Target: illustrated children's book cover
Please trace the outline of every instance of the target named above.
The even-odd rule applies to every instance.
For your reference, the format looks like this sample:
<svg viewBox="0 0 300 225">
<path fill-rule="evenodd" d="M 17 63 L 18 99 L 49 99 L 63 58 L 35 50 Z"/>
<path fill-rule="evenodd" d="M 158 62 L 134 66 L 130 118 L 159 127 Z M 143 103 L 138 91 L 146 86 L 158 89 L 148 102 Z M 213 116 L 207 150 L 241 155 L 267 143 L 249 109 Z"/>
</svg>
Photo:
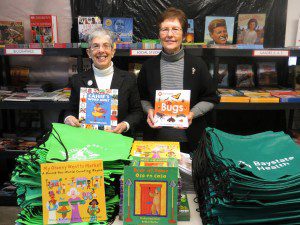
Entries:
<svg viewBox="0 0 300 225">
<path fill-rule="evenodd" d="M 133 156 L 150 158 L 154 158 L 158 159 L 163 158 L 173 158 L 180 159 L 180 147 L 179 142 L 175 142 L 157 141 L 134 141 L 134 142 L 131 149 L 131 155 Z"/>
<path fill-rule="evenodd" d="M 264 36 L 265 24 L 266 14 L 239 14 L 238 20 L 237 37 L 237 44 L 263 45 L 264 40 Z"/>
<path fill-rule="evenodd" d="M 22 22 L 12 21 L 0 21 L 0 45 L 9 44 L 23 44 L 24 42 L 24 27 Z"/>
<path fill-rule="evenodd" d="M 102 27 L 101 23 L 101 19 L 97 16 L 78 16 L 78 26 L 79 42 L 87 42 L 87 40 L 89 33 L 93 30 L 97 28 Z"/>
<path fill-rule="evenodd" d="M 51 163 L 41 164 L 42 203 L 43 205 L 43 218 L 44 224 L 60 224 L 80 222 L 93 222 L 107 220 L 106 211 L 105 196 L 104 185 L 103 164 L 103 160 L 93 160 L 91 161 L 65 162 Z"/>
<path fill-rule="evenodd" d="M 234 21 L 234 17 L 230 17 L 212 16 L 206 16 L 205 25 L 204 43 L 205 42 L 211 45 L 219 45 L 232 44 L 233 38 Z"/>
<path fill-rule="evenodd" d="M 124 194 L 123 209 L 124 215 L 123 220 L 125 225 L 148 224 L 158 224 L 162 225 L 171 224 L 177 224 L 177 217 L 178 207 L 177 203 L 178 197 L 178 167 L 168 167 L 146 166 L 128 166 L 124 168 Z"/>
<path fill-rule="evenodd" d="M 113 32 L 116 36 L 116 42 L 129 42 L 131 43 L 133 39 L 132 40 L 133 32 L 133 18 L 118 18 L 108 17 L 104 17 L 103 20 L 103 27 Z"/>
<path fill-rule="evenodd" d="M 58 43 L 57 17 L 53 15 L 30 15 L 31 38 L 31 42 L 34 43 Z"/>
<path fill-rule="evenodd" d="M 190 111 L 190 90 L 157 90 L 156 93 L 155 101 L 154 122 L 155 126 L 160 126 L 173 127 L 177 126 L 184 127 L 188 127 L 188 119 L 187 117 Z"/>
<path fill-rule="evenodd" d="M 108 89 L 86 88 L 81 88 L 80 91 L 79 116 L 79 120 L 84 128 L 95 129 L 101 129 L 108 130 L 113 129 L 117 126 L 118 106 L 118 89 Z"/>
<path fill-rule="evenodd" d="M 186 42 L 189 43 L 193 43 L 194 41 L 194 21 L 195 20 L 191 19 L 186 20 L 188 21 L 188 26 L 186 38 Z"/>
</svg>

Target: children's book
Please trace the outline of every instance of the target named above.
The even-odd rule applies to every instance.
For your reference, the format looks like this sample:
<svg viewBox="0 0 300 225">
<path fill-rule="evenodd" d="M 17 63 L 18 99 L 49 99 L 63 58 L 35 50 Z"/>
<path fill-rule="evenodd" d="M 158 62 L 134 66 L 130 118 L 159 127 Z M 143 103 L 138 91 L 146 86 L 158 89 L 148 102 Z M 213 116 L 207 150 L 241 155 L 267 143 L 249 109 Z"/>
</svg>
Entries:
<svg viewBox="0 0 300 225">
<path fill-rule="evenodd" d="M 162 225 L 171 224 L 177 224 L 178 204 L 178 167 L 145 166 L 126 166 L 124 169 L 124 183 L 123 218 L 124 224 L 128 225 L 145 224 L 152 224 L 154 223 Z"/>
<path fill-rule="evenodd" d="M 92 161 L 66 162 L 50 163 L 41 164 L 42 203 L 43 205 L 43 220 L 44 224 L 66 224 L 80 222 L 94 222 L 107 220 L 106 211 L 103 166 L 102 160 L 94 160 Z"/>
<path fill-rule="evenodd" d="M 0 45 L 11 44 L 23 44 L 24 42 L 24 27 L 22 22 L 12 21 L 0 21 Z"/>
<path fill-rule="evenodd" d="M 216 75 L 217 75 L 218 87 L 229 87 L 229 77 L 228 68 L 228 64 L 219 64 L 219 69 L 217 74 Z M 215 75 L 214 72 L 214 65 L 212 64 L 210 64 L 210 72 L 213 77 Z"/>
<path fill-rule="evenodd" d="M 186 40 L 184 40 L 188 43 L 193 43 L 194 41 L 194 21 L 195 20 L 191 19 L 186 20 L 188 21 L 188 27 L 187 31 Z"/>
<path fill-rule="evenodd" d="M 239 14 L 238 18 L 237 39 L 237 44 L 262 45 L 263 45 L 264 39 L 265 24 L 266 14 Z"/>
<path fill-rule="evenodd" d="M 263 63 L 258 63 L 258 69 L 257 73 L 258 83 L 260 86 L 277 86 L 278 84 L 277 80 L 276 63 L 274 62 L 261 62 Z"/>
<path fill-rule="evenodd" d="M 205 42 L 210 45 L 221 45 L 232 44 L 233 38 L 234 21 L 234 17 L 230 17 L 212 16 L 206 16 L 205 24 L 205 28 L 204 41 Z"/>
<path fill-rule="evenodd" d="M 174 142 L 154 141 L 134 141 L 134 142 L 131 149 L 131 155 L 133 156 L 150 158 L 154 158 L 158 159 L 163 158 L 173 158 L 180 159 L 180 147 L 179 142 Z"/>
<path fill-rule="evenodd" d="M 57 17 L 53 15 L 30 15 L 31 38 L 31 42 L 34 43 L 58 43 Z"/>
<path fill-rule="evenodd" d="M 254 75 L 252 67 L 252 65 L 246 64 L 238 64 L 236 70 L 236 87 L 239 88 L 251 88 L 255 86 L 254 81 Z"/>
<path fill-rule="evenodd" d="M 132 40 L 133 32 L 133 18 L 120 18 L 104 17 L 103 20 L 103 27 L 113 32 L 115 32 L 114 33 L 116 37 L 115 42 L 129 42 L 131 43 L 133 39 Z"/>
<path fill-rule="evenodd" d="M 101 19 L 97 16 L 78 16 L 78 26 L 79 42 L 87 42 L 87 39 L 90 32 L 97 28 L 102 27 L 101 23 Z"/>
<path fill-rule="evenodd" d="M 79 120 L 84 128 L 95 129 L 108 130 L 113 129 L 117 126 L 118 106 L 118 89 L 108 89 L 86 88 L 81 88 L 80 91 L 79 116 Z"/>
<path fill-rule="evenodd" d="M 190 111 L 190 90 L 157 90 L 156 93 L 155 101 L 154 122 L 155 126 L 175 127 L 177 126 L 184 127 L 188 127 L 188 119 L 187 117 Z"/>
</svg>

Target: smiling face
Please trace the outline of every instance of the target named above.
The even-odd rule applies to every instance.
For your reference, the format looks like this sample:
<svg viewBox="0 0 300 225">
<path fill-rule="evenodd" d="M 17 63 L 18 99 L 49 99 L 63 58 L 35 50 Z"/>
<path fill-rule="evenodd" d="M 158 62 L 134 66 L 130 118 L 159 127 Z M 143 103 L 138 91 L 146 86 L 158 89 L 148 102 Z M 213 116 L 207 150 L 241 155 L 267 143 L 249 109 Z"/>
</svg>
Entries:
<svg viewBox="0 0 300 225">
<path fill-rule="evenodd" d="M 174 19 L 167 19 L 163 21 L 160 25 L 160 28 L 159 37 L 161 41 L 162 46 L 165 52 L 169 54 L 173 54 L 179 51 L 184 37 L 181 24 L 180 23 L 178 19 Z"/>
<path fill-rule="evenodd" d="M 213 39 L 216 44 L 226 44 L 228 36 L 227 29 L 225 26 L 219 26 L 214 28 L 212 33 L 210 33 L 211 38 Z"/>
<path fill-rule="evenodd" d="M 100 37 L 95 37 L 92 41 L 88 50 L 87 48 L 87 53 L 92 60 L 94 64 L 95 67 L 102 70 L 108 68 L 111 64 L 111 62 L 115 52 L 111 44 L 111 41 L 109 37 L 105 35 Z"/>
</svg>

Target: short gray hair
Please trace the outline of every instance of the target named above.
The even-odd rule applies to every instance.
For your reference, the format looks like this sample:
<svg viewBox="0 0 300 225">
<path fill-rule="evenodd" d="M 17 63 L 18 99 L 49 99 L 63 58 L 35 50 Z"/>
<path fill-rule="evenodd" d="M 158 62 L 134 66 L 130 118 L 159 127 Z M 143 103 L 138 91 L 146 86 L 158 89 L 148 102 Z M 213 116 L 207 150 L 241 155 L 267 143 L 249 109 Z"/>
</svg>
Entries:
<svg viewBox="0 0 300 225">
<path fill-rule="evenodd" d="M 110 40 L 112 48 L 114 45 L 115 36 L 114 33 L 109 30 L 105 29 L 101 27 L 102 28 L 97 28 L 91 31 L 91 32 L 88 37 L 87 42 L 88 42 L 88 46 L 91 47 L 92 42 L 94 38 L 99 37 L 108 36 Z"/>
</svg>

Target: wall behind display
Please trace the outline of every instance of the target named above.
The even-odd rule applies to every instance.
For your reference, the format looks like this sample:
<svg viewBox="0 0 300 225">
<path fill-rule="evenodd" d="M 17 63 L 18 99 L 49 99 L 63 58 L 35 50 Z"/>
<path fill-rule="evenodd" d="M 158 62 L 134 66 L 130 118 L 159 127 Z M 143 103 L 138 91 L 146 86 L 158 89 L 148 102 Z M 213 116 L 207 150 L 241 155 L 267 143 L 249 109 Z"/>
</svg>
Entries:
<svg viewBox="0 0 300 225">
<path fill-rule="evenodd" d="M 295 44 L 297 31 L 298 27 L 298 23 L 300 16 L 299 4 L 300 2 L 299 0 L 288 0 L 287 14 L 286 23 L 285 43 L 285 46 L 294 46 Z"/>
<path fill-rule="evenodd" d="M 188 17 L 195 20 L 195 42 L 203 41 L 205 20 L 205 16 L 235 16 L 237 19 L 237 15 L 241 13 L 266 13 L 267 15 L 265 35 L 265 47 L 284 47 L 285 24 L 286 18 L 287 0 L 199 0 L 186 1 L 168 0 L 149 1 L 141 0 L 101 0 L 92 0 L 88 1 L 84 0 L 71 0 L 72 16 L 73 20 L 72 37 L 73 38 L 77 37 L 77 21 L 76 19 L 78 15 L 97 15 L 101 17 L 134 17 L 134 40 L 138 41 L 142 38 L 157 38 L 156 20 L 158 15 L 168 7 L 173 6 L 184 10 Z"/>
</svg>

